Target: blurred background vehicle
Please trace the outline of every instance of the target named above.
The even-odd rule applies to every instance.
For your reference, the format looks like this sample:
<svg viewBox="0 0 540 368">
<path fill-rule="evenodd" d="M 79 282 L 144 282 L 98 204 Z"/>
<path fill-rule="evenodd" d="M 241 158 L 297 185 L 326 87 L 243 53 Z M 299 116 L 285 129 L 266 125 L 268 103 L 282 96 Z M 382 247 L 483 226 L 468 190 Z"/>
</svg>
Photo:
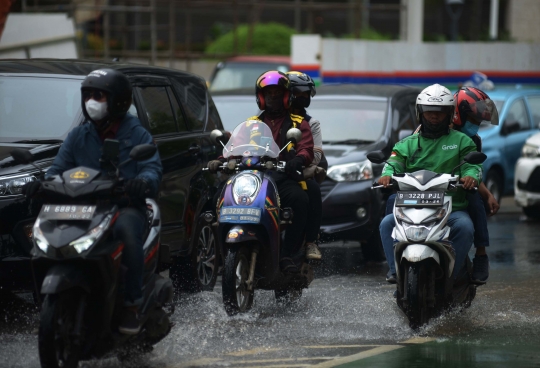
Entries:
<svg viewBox="0 0 540 368">
<path fill-rule="evenodd" d="M 522 207 L 523 211 L 528 217 L 540 219 L 540 132 L 533 135 L 527 140 L 522 148 L 521 155 L 517 162 L 515 170 L 514 188 L 515 194 L 515 201 L 518 206 Z"/>
<path fill-rule="evenodd" d="M 290 58 L 286 56 L 237 56 L 218 63 L 213 72 L 210 79 L 209 85 L 212 92 L 217 91 L 228 90 L 249 87 L 254 88 L 255 82 L 261 74 L 269 70 L 277 70 L 282 72 L 286 72 L 290 70 Z"/>
<path fill-rule="evenodd" d="M 29 149 L 34 156 L 36 165 L 46 171 L 50 167 L 64 139 L 73 128 L 84 123 L 81 107 L 80 83 L 91 71 L 102 68 L 113 68 L 125 72 L 133 86 L 133 103 L 128 112 L 140 118 L 142 125 L 155 137 L 163 167 L 163 177 L 157 200 L 161 210 L 162 226 L 160 261 L 171 266 L 171 276 L 180 290 L 211 290 L 216 281 L 220 261 L 213 228 L 199 216 L 211 207 L 209 198 L 213 196 L 215 176 L 200 170 L 209 161 L 217 156 L 214 143 L 210 141 L 209 132 L 214 129 L 222 129 L 221 121 L 209 95 L 203 77 L 172 69 L 122 63 L 53 59 L 0 60 L 0 119 L 2 126 L 0 141 L 0 289 L 17 290 L 33 290 L 29 262 L 32 245 L 32 225 L 41 207 L 40 201 L 28 201 L 21 193 L 23 185 L 40 177 L 38 170 L 33 166 L 16 164 L 8 153 L 15 148 Z"/>
<path fill-rule="evenodd" d="M 521 154 L 523 145 L 527 139 L 538 131 L 540 122 L 540 89 L 509 89 L 499 88 L 487 92 L 496 105 L 499 112 L 500 123 L 497 127 L 483 121 L 478 134 L 482 139 L 483 152 L 487 155 L 487 160 L 483 163 L 484 181 L 487 187 L 499 202 L 501 197 L 505 195 L 511 195 L 514 189 L 514 172 L 516 163 Z"/>
</svg>

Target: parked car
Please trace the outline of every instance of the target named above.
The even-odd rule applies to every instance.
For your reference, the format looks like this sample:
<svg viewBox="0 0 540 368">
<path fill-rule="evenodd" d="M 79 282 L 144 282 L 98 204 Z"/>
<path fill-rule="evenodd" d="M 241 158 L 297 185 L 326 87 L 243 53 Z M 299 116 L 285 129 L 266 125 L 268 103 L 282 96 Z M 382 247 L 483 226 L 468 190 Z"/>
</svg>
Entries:
<svg viewBox="0 0 540 368">
<path fill-rule="evenodd" d="M 540 133 L 536 133 L 527 140 L 522 149 L 522 153 L 516 164 L 514 184 L 515 197 L 515 201 L 518 206 L 522 207 L 524 212 L 528 217 L 535 218 L 540 218 Z"/>
<path fill-rule="evenodd" d="M 217 91 L 235 89 L 247 87 L 254 87 L 256 79 L 264 72 L 270 70 L 278 70 L 284 72 L 290 71 L 290 58 L 285 56 L 236 56 L 228 59 L 217 64 L 211 76 L 209 85 L 212 92 Z"/>
<path fill-rule="evenodd" d="M 382 171 L 382 166 L 373 165 L 365 158 L 368 152 L 382 150 L 389 158 L 393 144 L 412 133 L 417 126 L 414 110 L 416 98 L 421 89 L 402 86 L 366 84 L 344 84 L 342 85 L 324 85 L 317 88 L 317 94 L 312 101 L 307 113 L 321 121 L 324 152 L 329 164 L 328 177 L 321 185 L 323 203 L 322 240 L 351 240 L 360 241 L 365 258 L 373 260 L 384 260 L 378 227 L 384 213 L 386 198 L 380 191 L 374 191 L 369 188 Z M 231 130 L 245 119 L 258 113 L 253 88 L 213 93 L 213 97 L 226 129 Z"/>
<path fill-rule="evenodd" d="M 215 190 L 215 176 L 201 170 L 209 160 L 217 157 L 216 148 L 209 138 L 210 130 L 223 128 L 219 116 L 206 87 L 204 78 L 176 70 L 141 65 L 73 60 L 32 59 L 28 60 L 0 60 L 0 121 L 2 133 L 0 137 L 0 285 L 10 290 L 32 290 L 29 262 L 33 221 L 41 206 L 35 200 L 27 201 L 21 193 L 22 185 L 40 175 L 34 166 L 16 164 L 8 153 L 15 148 L 30 149 L 36 159 L 35 164 L 45 170 L 50 166 L 68 132 L 76 126 L 84 123 L 81 107 L 80 85 L 87 73 L 100 68 L 113 68 L 124 72 L 133 84 L 133 103 L 129 111 L 138 117 L 155 139 L 163 165 L 163 178 L 157 200 L 161 209 L 162 225 L 160 261 L 171 266 L 170 274 L 178 287 L 192 290 L 211 289 L 216 281 L 219 261 L 213 228 L 200 218 L 200 214 L 211 208 L 210 200 Z"/>
<path fill-rule="evenodd" d="M 487 92 L 496 105 L 499 113 L 500 124 L 496 127 L 485 122 L 481 124 L 479 134 L 482 139 L 483 152 L 487 155 L 487 160 L 483 163 L 484 181 L 488 189 L 492 192 L 496 199 L 500 201 L 501 196 L 511 194 L 514 190 L 514 174 L 516 163 L 521 154 L 522 147 L 527 139 L 538 131 L 540 120 L 540 90 L 530 89 L 502 89 Z"/>
</svg>

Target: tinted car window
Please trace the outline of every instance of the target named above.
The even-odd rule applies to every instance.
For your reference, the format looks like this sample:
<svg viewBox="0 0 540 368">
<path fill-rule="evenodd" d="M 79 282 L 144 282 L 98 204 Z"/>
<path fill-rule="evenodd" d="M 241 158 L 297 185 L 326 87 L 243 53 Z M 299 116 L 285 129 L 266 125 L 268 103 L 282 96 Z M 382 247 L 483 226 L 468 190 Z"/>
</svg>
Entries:
<svg viewBox="0 0 540 368">
<path fill-rule="evenodd" d="M 507 125 L 518 123 L 520 127 L 519 131 L 520 130 L 526 130 L 530 129 L 530 125 L 525 106 L 524 102 L 521 99 L 514 102 L 510 107 L 506 116 L 504 124 Z"/>
<path fill-rule="evenodd" d="M 388 102 L 377 100 L 361 100 L 357 99 L 347 100 L 321 100 L 313 99 L 307 113 L 321 122 L 323 143 L 333 143 L 352 140 L 371 141 L 377 141 L 384 131 L 385 125 L 385 118 Z"/>
<path fill-rule="evenodd" d="M 530 96 L 529 98 L 528 96 L 528 101 L 533 122 L 533 127 L 538 128 L 540 128 L 540 96 Z"/>
<path fill-rule="evenodd" d="M 176 78 L 172 79 L 174 87 L 180 98 L 180 102 L 188 120 L 188 129 L 193 130 L 200 130 L 204 129 L 206 118 L 206 87 L 200 79 L 187 77 L 182 79 Z"/>
<path fill-rule="evenodd" d="M 154 135 L 173 133 L 178 132 L 174 113 L 172 110 L 167 87 L 159 86 L 151 87 L 139 87 L 139 91 L 145 107 L 149 125 L 150 132 Z"/>
<path fill-rule="evenodd" d="M 288 65 L 271 63 L 248 63 L 236 62 L 232 63 L 228 62 L 218 66 L 210 86 L 210 91 L 215 91 L 249 87 L 254 87 L 257 78 L 263 73 L 269 70 L 278 70 L 286 73 L 289 69 Z"/>
<path fill-rule="evenodd" d="M 81 79 L 60 79 L 32 77 L 0 77 L 0 142 L 11 142 L 28 139 L 64 139 L 70 130 L 78 123 L 81 112 L 81 96 L 80 91 Z"/>
<path fill-rule="evenodd" d="M 181 108 L 178 103 L 177 99 L 172 91 L 168 86 L 167 89 L 172 107 L 174 113 L 177 121 L 177 126 L 179 131 L 183 132 L 188 130 L 186 122 Z"/>
</svg>

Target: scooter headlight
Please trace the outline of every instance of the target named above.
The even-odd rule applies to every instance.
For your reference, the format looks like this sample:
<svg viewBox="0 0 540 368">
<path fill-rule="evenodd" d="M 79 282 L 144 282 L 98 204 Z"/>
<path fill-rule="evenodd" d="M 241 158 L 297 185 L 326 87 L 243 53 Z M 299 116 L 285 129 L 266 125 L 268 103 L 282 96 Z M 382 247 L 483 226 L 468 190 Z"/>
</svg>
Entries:
<svg viewBox="0 0 540 368">
<path fill-rule="evenodd" d="M 260 187 L 260 182 L 257 176 L 250 174 L 245 174 L 243 175 L 239 175 L 234 181 L 232 190 L 234 194 L 235 200 L 237 204 L 250 204 L 257 193 Z"/>
<path fill-rule="evenodd" d="M 71 246 L 80 254 L 89 249 L 103 234 L 108 227 L 109 223 L 112 218 L 112 215 L 108 215 L 99 225 L 91 230 L 81 237 L 68 244 Z"/>
<path fill-rule="evenodd" d="M 47 252 L 49 245 L 49 244 L 43 233 L 40 228 L 40 219 L 38 218 L 34 224 L 32 232 L 33 240 L 34 238 L 35 243 L 39 249 L 45 253 Z"/>
<path fill-rule="evenodd" d="M 396 207 L 395 215 L 396 219 L 402 222 L 412 224 L 413 222 L 404 212 L 403 208 L 401 207 Z"/>
<path fill-rule="evenodd" d="M 409 227 L 405 229 L 405 234 L 409 241 L 418 242 L 423 242 L 427 237 L 429 233 L 430 229 L 427 228 L 423 226 L 409 226 Z"/>
<path fill-rule="evenodd" d="M 426 224 L 430 224 L 433 222 L 437 222 L 441 220 L 446 216 L 448 209 L 449 202 L 447 202 L 444 206 L 440 208 L 432 215 L 422 221 L 421 224 L 428 225 Z"/>
</svg>

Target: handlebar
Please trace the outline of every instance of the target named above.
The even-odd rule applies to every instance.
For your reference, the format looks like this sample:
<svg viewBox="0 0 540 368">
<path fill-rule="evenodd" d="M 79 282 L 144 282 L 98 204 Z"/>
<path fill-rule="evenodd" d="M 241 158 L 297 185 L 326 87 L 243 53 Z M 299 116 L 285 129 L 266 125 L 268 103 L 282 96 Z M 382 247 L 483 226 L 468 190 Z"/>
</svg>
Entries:
<svg viewBox="0 0 540 368">
<path fill-rule="evenodd" d="M 268 170 L 275 170 L 278 172 L 285 172 L 285 168 L 286 162 L 284 161 L 278 161 L 276 164 L 272 161 L 268 161 L 262 166 Z M 229 162 L 222 164 L 224 165 L 218 166 L 218 171 L 219 171 L 227 169 L 232 171 L 234 170 L 238 170 L 242 164 L 238 163 L 234 163 L 234 168 L 229 165 L 230 160 Z M 209 168 L 205 167 L 206 168 L 202 168 L 202 171 L 209 171 Z M 302 175 L 302 173 L 297 170 L 296 172 L 298 175 Z M 302 166 L 303 170 L 306 167 Z"/>
</svg>

